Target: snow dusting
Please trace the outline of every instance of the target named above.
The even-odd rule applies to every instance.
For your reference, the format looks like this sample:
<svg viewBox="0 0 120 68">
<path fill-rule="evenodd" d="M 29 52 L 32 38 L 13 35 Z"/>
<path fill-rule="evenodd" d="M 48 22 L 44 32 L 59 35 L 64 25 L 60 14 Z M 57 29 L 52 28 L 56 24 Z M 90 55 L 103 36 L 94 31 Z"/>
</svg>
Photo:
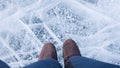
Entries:
<svg viewBox="0 0 120 68">
<path fill-rule="evenodd" d="M 117 65 L 120 65 L 120 6 L 120 0 L 0 0 L 0 60 L 1 60 L 7 63 L 10 67 L 15 68 L 20 68 L 35 62 L 38 60 L 38 56 L 41 50 L 41 49 L 46 42 L 52 42 L 55 46 L 57 49 L 58 57 L 59 61 L 63 66 L 62 49 L 62 45 L 65 40 L 69 38 L 71 38 L 76 41 L 78 45 L 81 52 L 82 56 L 109 63 Z"/>
</svg>

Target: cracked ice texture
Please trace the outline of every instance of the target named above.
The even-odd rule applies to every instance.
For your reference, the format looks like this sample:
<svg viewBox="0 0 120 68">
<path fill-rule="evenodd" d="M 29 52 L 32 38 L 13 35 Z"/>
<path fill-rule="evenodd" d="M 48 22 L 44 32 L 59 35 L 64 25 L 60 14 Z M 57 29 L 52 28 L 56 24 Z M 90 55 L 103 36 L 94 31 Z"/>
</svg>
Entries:
<svg viewBox="0 0 120 68">
<path fill-rule="evenodd" d="M 120 36 L 120 30 L 119 23 L 120 19 L 119 14 L 120 10 L 119 8 L 120 4 L 120 0 L 0 0 L 0 52 L 0 59 L 4 61 L 13 68 L 20 68 L 27 65 L 37 61 L 37 58 L 42 47 L 44 43 L 49 42 L 49 41 L 53 43 L 57 49 L 58 57 L 61 64 L 63 65 L 62 51 L 62 45 L 65 39 L 71 38 L 76 41 L 80 49 L 83 56 L 101 61 L 118 65 L 120 65 L 120 42 L 119 44 L 120 39 L 119 34 Z"/>
</svg>

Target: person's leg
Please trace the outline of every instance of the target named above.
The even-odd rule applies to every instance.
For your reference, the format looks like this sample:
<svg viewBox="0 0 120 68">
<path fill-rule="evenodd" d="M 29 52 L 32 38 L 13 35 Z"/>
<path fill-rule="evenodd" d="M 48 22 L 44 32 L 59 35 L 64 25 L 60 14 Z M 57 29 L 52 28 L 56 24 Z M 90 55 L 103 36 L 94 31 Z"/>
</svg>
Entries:
<svg viewBox="0 0 120 68">
<path fill-rule="evenodd" d="M 7 64 L 0 60 L 0 68 L 10 68 Z"/>
<path fill-rule="evenodd" d="M 41 60 L 40 60 L 36 62 L 25 67 L 23 68 L 62 68 L 58 61 L 52 58 L 47 58 L 49 59 Z"/>
<path fill-rule="evenodd" d="M 65 66 L 63 67 L 68 68 L 73 68 L 73 65 L 69 62 L 69 58 L 73 56 L 81 56 L 80 52 L 77 45 L 72 39 L 69 39 L 65 41 L 63 45 L 63 52 L 64 64 Z"/>
<path fill-rule="evenodd" d="M 71 65 L 74 67 L 72 68 L 120 68 L 120 66 L 115 65 L 102 62 L 91 59 L 79 56 L 72 56 L 70 59 L 69 57 L 68 64 L 69 62 L 68 66 Z"/>
<path fill-rule="evenodd" d="M 120 68 L 120 66 L 118 66 L 106 63 L 98 61 L 92 59 L 84 58 L 86 57 L 81 57 L 81 55 L 79 49 L 76 44 L 72 39 L 69 39 L 65 41 L 63 45 L 63 55 L 65 66 L 65 68 Z"/>
<path fill-rule="evenodd" d="M 56 50 L 54 45 L 52 43 L 48 43 L 44 45 L 40 54 L 38 58 L 39 58 L 39 61 L 25 67 L 23 68 L 62 68 L 58 61 L 57 62 L 57 58 L 58 60 Z"/>
</svg>

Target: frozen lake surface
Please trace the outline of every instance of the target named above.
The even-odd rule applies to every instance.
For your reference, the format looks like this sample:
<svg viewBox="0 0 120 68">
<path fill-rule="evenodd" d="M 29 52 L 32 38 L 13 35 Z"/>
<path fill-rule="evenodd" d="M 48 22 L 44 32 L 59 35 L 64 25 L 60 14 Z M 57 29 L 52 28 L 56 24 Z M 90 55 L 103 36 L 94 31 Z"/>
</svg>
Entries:
<svg viewBox="0 0 120 68">
<path fill-rule="evenodd" d="M 0 59 L 7 63 L 9 65 L 13 68 L 20 68 L 37 61 L 38 60 L 37 58 L 42 47 L 44 43 L 48 42 L 49 41 L 53 43 L 57 49 L 58 57 L 61 64 L 63 65 L 62 50 L 62 45 L 65 39 L 71 38 L 76 41 L 79 47 L 82 54 L 82 56 L 90 58 L 109 63 L 117 65 L 120 65 L 120 6 L 120 0 L 0 0 Z"/>
</svg>

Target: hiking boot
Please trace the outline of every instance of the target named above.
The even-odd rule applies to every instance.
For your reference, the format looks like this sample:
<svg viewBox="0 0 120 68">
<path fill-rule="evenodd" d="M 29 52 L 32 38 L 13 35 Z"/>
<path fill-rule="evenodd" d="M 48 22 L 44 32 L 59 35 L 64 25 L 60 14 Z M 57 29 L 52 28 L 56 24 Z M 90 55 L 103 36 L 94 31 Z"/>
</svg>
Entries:
<svg viewBox="0 0 120 68">
<path fill-rule="evenodd" d="M 40 54 L 38 58 L 40 59 L 38 60 L 44 60 L 45 59 L 52 58 L 56 60 L 59 59 L 57 57 L 57 53 L 55 47 L 52 43 L 46 43 L 43 47 Z"/>
<path fill-rule="evenodd" d="M 63 53 L 64 63 L 66 63 L 66 62 L 70 57 L 75 56 L 81 56 L 79 49 L 76 43 L 74 43 L 76 42 L 71 39 L 69 39 L 65 41 L 63 45 Z"/>
</svg>

